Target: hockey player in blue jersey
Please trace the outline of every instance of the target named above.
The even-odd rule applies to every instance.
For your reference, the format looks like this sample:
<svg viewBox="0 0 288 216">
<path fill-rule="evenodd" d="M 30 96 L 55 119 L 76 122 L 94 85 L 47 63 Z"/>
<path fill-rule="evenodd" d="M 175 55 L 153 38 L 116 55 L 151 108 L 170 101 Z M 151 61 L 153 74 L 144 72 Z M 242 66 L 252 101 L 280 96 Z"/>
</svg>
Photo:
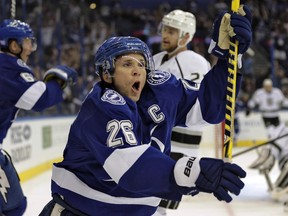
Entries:
<svg viewBox="0 0 288 216">
<path fill-rule="evenodd" d="M 62 90 L 68 83 L 76 81 L 77 75 L 76 71 L 68 67 L 61 65 L 55 67 L 47 71 L 44 77 L 44 82 L 35 80 L 34 75 L 30 67 L 26 64 L 31 53 L 36 50 L 37 45 L 32 30 L 28 24 L 20 21 L 7 19 L 0 24 L 0 113 L 0 177 L 1 181 L 0 186 L 0 215 L 13 216 L 21 216 L 26 208 L 26 198 L 23 194 L 17 173 L 13 166 L 9 156 L 7 156 L 2 148 L 3 141 L 12 123 L 16 117 L 19 109 L 40 111 L 62 101 Z"/>
<path fill-rule="evenodd" d="M 62 162 L 54 164 L 52 172 L 52 194 L 53 198 L 43 209 L 39 216 L 61 215 L 122 216 L 150 216 L 154 214 L 161 199 L 180 200 L 183 194 L 188 195 L 194 195 L 200 192 L 212 193 L 218 200 L 228 202 L 232 200 L 231 194 L 239 195 L 244 185 L 241 179 L 245 177 L 245 171 L 236 164 L 225 163 L 220 159 L 192 157 L 183 157 L 176 162 L 169 157 L 172 128 L 176 125 L 204 124 L 221 122 L 224 118 L 227 81 L 227 56 L 219 59 L 217 63 L 205 76 L 199 89 L 196 84 L 187 80 L 179 80 L 170 73 L 163 71 L 155 71 L 151 54 L 146 44 L 137 38 L 131 37 L 112 37 L 105 41 L 99 48 L 95 56 L 96 73 L 100 75 L 101 81 L 95 85 L 84 101 L 80 111 L 70 129 L 67 144 L 64 151 L 64 158 Z M 244 53 L 247 49 L 251 41 L 251 25 L 245 18 L 235 14 L 231 19 L 230 30 L 236 33 L 235 37 L 240 43 L 239 49 Z M 215 50 L 223 42 L 216 39 Z M 228 33 L 222 32 L 224 37 L 229 37 Z M 238 26 L 232 25 L 236 18 Z M 220 30 L 221 24 L 215 30 Z M 237 83 L 240 84 L 240 75 Z"/>
</svg>

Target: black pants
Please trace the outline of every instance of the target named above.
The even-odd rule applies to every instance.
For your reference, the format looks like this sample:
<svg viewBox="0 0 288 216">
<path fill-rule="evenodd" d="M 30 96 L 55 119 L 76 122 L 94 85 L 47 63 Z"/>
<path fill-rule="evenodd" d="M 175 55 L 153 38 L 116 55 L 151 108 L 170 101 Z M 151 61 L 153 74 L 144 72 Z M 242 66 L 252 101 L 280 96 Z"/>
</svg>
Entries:
<svg viewBox="0 0 288 216">
<path fill-rule="evenodd" d="M 66 203 L 58 194 L 54 194 L 53 197 L 53 198 L 43 209 L 39 215 L 40 216 L 51 216 L 51 214 L 53 210 L 54 209 L 56 204 L 57 204 L 64 208 L 61 212 L 60 216 L 89 216 L 85 214 L 76 209 L 75 209 Z"/>
<path fill-rule="evenodd" d="M 278 126 L 280 123 L 279 117 L 270 117 L 272 118 L 268 117 L 270 118 L 266 117 L 262 117 L 266 128 L 271 125 Z"/>
</svg>

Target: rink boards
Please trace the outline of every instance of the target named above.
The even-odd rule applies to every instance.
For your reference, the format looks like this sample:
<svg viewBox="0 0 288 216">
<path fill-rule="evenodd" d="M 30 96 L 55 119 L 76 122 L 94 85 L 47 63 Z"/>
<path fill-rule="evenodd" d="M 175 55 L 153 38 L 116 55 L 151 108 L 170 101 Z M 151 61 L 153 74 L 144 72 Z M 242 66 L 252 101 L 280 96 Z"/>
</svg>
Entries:
<svg viewBox="0 0 288 216">
<path fill-rule="evenodd" d="M 76 116 L 70 116 L 68 117 L 55 117 L 20 120 L 16 120 L 11 127 L 3 144 L 4 149 L 11 155 L 14 164 L 20 175 L 21 180 L 23 181 L 27 180 L 36 175 L 51 168 L 52 163 L 61 160 L 64 147 L 66 143 L 70 126 Z M 262 119 L 260 113 L 252 113 L 247 117 L 242 112 L 238 113 L 240 124 L 240 132 L 237 146 L 250 146 L 256 143 L 260 143 L 266 141 L 267 137 Z M 213 147 L 215 142 L 215 125 L 205 127 L 203 137 L 201 142 L 201 146 L 209 147 L 209 146 Z M 282 121 L 288 122 L 287 110 L 280 113 Z"/>
<path fill-rule="evenodd" d="M 19 120 L 13 123 L 13 124 L 4 140 L 3 147 L 10 155 L 22 181 L 27 180 L 44 171 L 51 168 L 52 163 L 61 160 L 63 151 L 67 138 L 70 126 L 74 119 L 74 117 L 39 118 L 35 119 Z"/>
</svg>

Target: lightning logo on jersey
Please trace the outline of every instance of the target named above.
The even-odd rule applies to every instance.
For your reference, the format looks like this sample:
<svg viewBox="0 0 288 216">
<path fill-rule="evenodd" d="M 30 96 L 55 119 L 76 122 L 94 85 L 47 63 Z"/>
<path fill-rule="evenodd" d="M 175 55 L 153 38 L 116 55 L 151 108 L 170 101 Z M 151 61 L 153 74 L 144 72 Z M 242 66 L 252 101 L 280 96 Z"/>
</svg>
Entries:
<svg viewBox="0 0 288 216">
<path fill-rule="evenodd" d="M 151 85 L 157 85 L 162 84 L 168 80 L 171 76 L 172 75 L 168 72 L 164 71 L 153 71 L 148 74 L 148 77 L 147 82 Z"/>
<path fill-rule="evenodd" d="M 126 102 L 122 96 L 117 92 L 113 90 L 107 90 L 103 95 L 101 98 L 102 101 L 105 101 L 110 103 L 114 105 L 124 105 Z"/>
<path fill-rule="evenodd" d="M 7 203 L 6 192 L 7 194 L 7 188 L 10 188 L 10 184 L 9 183 L 6 175 L 4 171 L 0 165 L 0 193 L 1 193 L 3 198 L 6 203 Z"/>
</svg>

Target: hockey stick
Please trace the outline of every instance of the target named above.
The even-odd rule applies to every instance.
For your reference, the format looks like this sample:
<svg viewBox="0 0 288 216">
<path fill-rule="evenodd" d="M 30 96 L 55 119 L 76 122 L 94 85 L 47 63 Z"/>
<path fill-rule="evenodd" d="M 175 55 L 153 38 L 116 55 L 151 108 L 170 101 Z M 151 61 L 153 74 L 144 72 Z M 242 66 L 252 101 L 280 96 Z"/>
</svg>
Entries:
<svg viewBox="0 0 288 216">
<path fill-rule="evenodd" d="M 267 183 L 268 187 L 268 191 L 272 191 L 273 189 L 273 184 L 270 177 L 269 172 L 268 170 L 264 170 L 259 172 L 261 173 L 259 174 L 263 174 Z"/>
<path fill-rule="evenodd" d="M 282 138 L 288 136 L 288 132 L 287 134 L 285 134 L 276 138 L 275 138 L 271 140 L 269 140 L 265 142 L 252 147 L 242 151 L 235 154 L 233 154 L 233 158 L 234 157 L 241 155 L 250 151 L 258 148 L 265 145 L 271 144 L 277 148 L 277 149 L 281 151 L 281 147 L 274 142 L 277 141 L 277 140 Z"/>
<path fill-rule="evenodd" d="M 16 0 L 11 0 L 11 19 L 13 19 L 14 20 L 16 16 Z"/>
<path fill-rule="evenodd" d="M 232 159 L 232 149 L 233 145 L 234 129 L 234 117 L 235 111 L 236 89 L 236 81 L 237 71 L 238 49 L 238 41 L 233 41 L 230 39 L 229 55 L 228 64 L 229 62 L 228 69 L 229 74 L 228 78 L 228 82 L 226 99 L 226 103 L 225 126 L 224 136 L 223 155 L 223 159 L 227 161 L 231 161 Z M 231 8 L 233 12 L 237 12 L 240 6 L 240 0 L 232 0 L 231 4 Z"/>
</svg>

